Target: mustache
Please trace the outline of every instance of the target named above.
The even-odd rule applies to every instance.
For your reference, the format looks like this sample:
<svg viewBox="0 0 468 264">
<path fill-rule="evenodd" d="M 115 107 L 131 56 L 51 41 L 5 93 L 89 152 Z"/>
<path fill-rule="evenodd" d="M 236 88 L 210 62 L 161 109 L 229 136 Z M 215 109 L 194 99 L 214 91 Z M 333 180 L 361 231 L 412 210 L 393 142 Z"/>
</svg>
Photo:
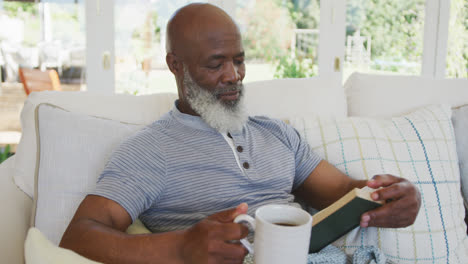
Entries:
<svg viewBox="0 0 468 264">
<path fill-rule="evenodd" d="M 244 89 L 244 87 L 242 83 L 237 84 L 231 85 L 215 90 L 213 93 L 213 94 L 215 97 L 219 97 L 221 94 L 229 92 L 237 92 L 242 93 Z"/>
</svg>

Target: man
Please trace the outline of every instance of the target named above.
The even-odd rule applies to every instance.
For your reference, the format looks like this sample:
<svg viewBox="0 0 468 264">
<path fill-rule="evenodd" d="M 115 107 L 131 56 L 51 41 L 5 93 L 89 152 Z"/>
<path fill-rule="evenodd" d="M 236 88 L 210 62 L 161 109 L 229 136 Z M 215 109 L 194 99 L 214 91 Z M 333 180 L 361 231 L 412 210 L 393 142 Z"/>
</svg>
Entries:
<svg viewBox="0 0 468 264">
<path fill-rule="evenodd" d="M 177 11 L 168 24 L 167 63 L 177 82 L 179 97 L 173 110 L 126 141 L 114 154 L 101 175 L 95 191 L 83 200 L 62 239 L 61 246 L 71 249 L 89 258 L 108 263 L 241 263 L 247 252 L 239 243 L 232 242 L 247 236 L 248 230 L 243 226 L 232 222 L 237 215 L 245 213 L 253 214 L 255 209 L 262 205 L 272 203 L 291 204 L 295 194 L 315 208 L 321 209 L 331 204 L 353 188 L 367 185 L 374 188 L 385 187 L 372 194 L 374 200 L 392 200 L 386 205 L 362 215 L 360 226 L 403 227 L 414 223 L 420 204 L 420 195 L 415 186 L 403 179 L 389 175 L 378 175 L 369 181 L 353 180 L 313 153 L 305 142 L 294 129 L 279 121 L 263 117 L 247 117 L 242 106 L 243 91 L 242 81 L 245 75 L 244 53 L 238 28 L 229 16 L 219 8 L 208 4 L 191 4 Z M 140 218 L 154 233 L 149 235 L 128 235 L 123 232 L 136 218 Z"/>
</svg>

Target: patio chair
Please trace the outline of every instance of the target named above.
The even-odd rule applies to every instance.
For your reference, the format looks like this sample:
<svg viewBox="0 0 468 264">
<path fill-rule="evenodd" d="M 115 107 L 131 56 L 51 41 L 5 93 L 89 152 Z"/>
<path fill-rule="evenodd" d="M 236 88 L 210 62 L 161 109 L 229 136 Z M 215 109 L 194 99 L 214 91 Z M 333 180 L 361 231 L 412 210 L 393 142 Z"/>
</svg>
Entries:
<svg viewBox="0 0 468 264">
<path fill-rule="evenodd" d="M 26 93 L 28 96 L 31 92 L 35 92 L 49 90 L 54 90 L 61 91 L 60 82 L 59 76 L 55 70 L 49 70 L 43 71 L 35 69 L 19 68 L 19 73 L 21 81 L 24 87 Z"/>
<path fill-rule="evenodd" d="M 39 50 L 39 62 L 41 70 L 45 70 L 49 68 L 56 68 L 59 74 L 62 75 L 63 61 L 64 51 L 61 42 L 56 40 L 57 41 L 52 41 L 42 42 L 38 43 L 37 46 Z"/>
</svg>

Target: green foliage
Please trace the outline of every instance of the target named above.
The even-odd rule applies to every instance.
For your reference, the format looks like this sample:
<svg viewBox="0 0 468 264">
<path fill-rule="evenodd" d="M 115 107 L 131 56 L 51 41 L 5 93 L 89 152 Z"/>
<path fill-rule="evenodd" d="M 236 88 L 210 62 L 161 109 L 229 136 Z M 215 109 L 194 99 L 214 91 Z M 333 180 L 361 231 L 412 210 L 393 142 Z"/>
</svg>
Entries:
<svg viewBox="0 0 468 264">
<path fill-rule="evenodd" d="M 156 11 L 152 11 L 152 26 L 154 30 L 154 32 L 153 32 L 156 37 L 157 41 L 161 40 L 160 39 L 160 33 L 161 29 L 158 24 L 158 22 L 157 24 L 159 16 L 158 13 Z"/>
<path fill-rule="evenodd" d="M 7 146 L 3 149 L 4 150 L 0 149 L 0 163 L 1 163 L 7 159 L 14 154 L 9 152 L 11 151 L 10 149 L 10 145 L 5 145 Z"/>
<path fill-rule="evenodd" d="M 314 76 L 318 74 L 318 69 L 317 65 L 313 63 L 312 59 L 299 57 L 297 58 L 292 58 L 288 56 L 280 57 L 277 63 L 276 69 L 274 77 L 278 79 L 285 78 L 303 78 L 310 77 Z"/>
<path fill-rule="evenodd" d="M 320 15 L 320 0 L 288 0 L 286 4 L 290 15 L 295 24 L 297 29 L 314 29 L 319 27 Z"/>
<path fill-rule="evenodd" d="M 147 59 L 151 58 L 156 55 L 159 49 L 160 41 L 160 28 L 157 23 L 158 17 L 157 12 L 153 10 L 147 13 L 145 22 L 141 26 L 136 28 L 132 33 L 132 40 L 131 40 L 133 52 L 135 56 L 138 63 L 140 63 Z"/>
<path fill-rule="evenodd" d="M 50 3 L 48 4 L 51 16 L 51 26 L 53 38 L 59 40 L 63 43 L 76 43 L 85 44 L 86 40 L 85 33 L 85 24 L 84 17 L 80 17 L 79 15 L 81 12 L 85 12 L 83 5 L 76 4 L 72 3 Z"/>
<path fill-rule="evenodd" d="M 61 21 L 72 20 L 78 22 L 78 12 L 69 12 L 68 5 L 75 5 L 73 4 L 57 4 L 51 3 L 50 5 L 49 3 L 52 13 L 51 11 L 51 16 L 54 22 L 55 21 Z"/>
<path fill-rule="evenodd" d="M 451 9 L 449 25 L 449 30 L 447 62 L 446 75 L 449 77 L 464 78 L 468 78 L 468 0 L 452 0 L 451 5 Z"/>
<path fill-rule="evenodd" d="M 347 5 L 347 22 L 346 35 L 353 35 L 355 31 L 360 30 L 362 36 L 371 36 L 371 56 L 372 60 L 380 60 L 394 62 L 420 62 L 422 58 L 423 42 L 423 33 L 425 5 L 425 0 L 348 0 Z M 399 67 L 392 67 L 396 72 Z"/>
<path fill-rule="evenodd" d="M 34 15 L 38 15 L 38 9 L 36 4 L 34 3 L 14 2 L 7 1 L 9 2 L 4 1 L 3 4 L 3 8 L 7 15 L 11 17 L 16 17 L 21 13 L 29 13 Z"/>
<path fill-rule="evenodd" d="M 40 39 L 40 28 L 39 9 L 37 4 L 33 3 L 29 3 L 4 1 L 3 4 L 3 11 L 8 17 L 12 18 L 16 18 L 24 21 L 24 38 L 23 43 L 27 46 L 35 46 Z"/>
<path fill-rule="evenodd" d="M 243 21 L 243 27 L 241 26 L 243 37 L 243 43 L 246 53 L 246 57 L 250 59 L 256 59 L 266 61 L 271 61 L 286 54 L 291 42 L 293 23 L 286 9 L 281 6 L 280 1 L 262 0 L 256 0 L 254 8 L 242 8 L 238 14 L 239 21 Z"/>
</svg>

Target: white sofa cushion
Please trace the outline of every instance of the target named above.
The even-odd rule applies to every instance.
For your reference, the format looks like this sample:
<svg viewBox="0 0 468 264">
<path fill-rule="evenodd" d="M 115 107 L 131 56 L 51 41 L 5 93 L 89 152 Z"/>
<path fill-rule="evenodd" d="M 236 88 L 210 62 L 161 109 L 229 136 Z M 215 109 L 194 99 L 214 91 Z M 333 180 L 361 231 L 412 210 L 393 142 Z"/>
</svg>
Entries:
<svg viewBox="0 0 468 264">
<path fill-rule="evenodd" d="M 148 124 L 156 120 L 163 114 L 173 107 L 177 94 L 159 94 L 143 96 L 121 95 L 106 95 L 87 92 L 67 92 L 45 91 L 41 92 L 31 93 L 25 103 L 21 115 L 22 136 L 16 152 L 16 159 L 14 179 L 16 184 L 32 198 L 34 191 L 34 175 L 36 160 L 36 134 L 34 116 L 35 107 L 41 103 L 50 103 L 74 112 L 126 122 L 141 124 Z"/>
<path fill-rule="evenodd" d="M 86 264 L 101 263 L 93 261 L 81 256 L 70 250 L 58 247 L 45 237 L 43 233 L 39 229 L 32 227 L 28 231 L 24 246 L 24 255 L 26 264 Z M 129 234 L 149 234 L 151 233 L 143 224 L 140 220 L 136 220 L 126 231 Z M 7 263 L 23 263 L 23 261 L 10 261 Z"/>
<path fill-rule="evenodd" d="M 13 181 L 14 165 L 16 156 L 13 156 L 0 164 L 0 199 L 1 203 L 0 208 L 1 215 L 0 220 L 0 263 L 11 263 L 15 264 L 24 263 L 23 246 L 27 231 L 30 224 L 30 220 L 32 205 L 32 200 L 17 187 Z"/>
<path fill-rule="evenodd" d="M 92 264 L 96 264 L 100 263 L 88 259 L 70 250 L 58 247 L 48 240 L 39 230 L 35 228 L 29 229 L 24 248 L 25 248 L 25 260 L 26 264 Z"/>
<path fill-rule="evenodd" d="M 406 178 L 419 188 L 422 198 L 421 209 L 414 224 L 406 228 L 393 229 L 377 228 L 356 228 L 333 244 L 351 253 L 360 246 L 373 245 L 381 248 L 387 258 L 396 263 L 465 263 L 468 258 L 468 238 L 466 234 L 466 226 L 463 219 L 464 215 L 463 201 L 460 192 L 460 180 L 453 128 L 450 118 L 451 112 L 449 106 L 440 106 L 436 105 L 423 108 L 405 116 L 388 119 L 378 119 L 355 117 L 340 119 L 326 119 L 313 117 L 292 119 L 291 123 L 307 139 L 313 150 L 345 173 L 356 179 L 369 179 L 377 174 L 388 173 Z"/>
<path fill-rule="evenodd" d="M 21 114 L 22 136 L 16 152 L 16 162 L 14 179 L 16 184 L 31 197 L 33 196 L 34 174 L 36 159 L 36 135 L 34 121 L 34 109 L 41 103 L 50 103 L 74 112 L 126 122 L 141 124 L 149 124 L 171 109 L 176 98 L 177 94 L 158 94 L 142 96 L 122 95 L 106 95 L 87 92 L 66 92 L 46 91 L 37 93 L 31 93 L 26 101 Z M 339 82 L 330 76 L 317 77 L 300 79 L 286 79 L 255 82 L 246 84 L 246 106 L 250 115 L 264 115 L 284 119 L 299 115 L 317 114 L 323 116 L 345 117 L 347 108 L 343 89 Z"/>
<path fill-rule="evenodd" d="M 354 73 L 345 83 L 345 91 L 347 98 L 349 116 L 390 117 L 402 114 L 407 113 L 420 107 L 432 104 L 447 104 L 453 107 L 462 105 L 468 103 L 468 79 L 447 79 L 435 80 L 430 78 L 411 76 L 379 75 L 371 74 Z"/>
<path fill-rule="evenodd" d="M 465 201 L 466 206 L 468 207 L 468 105 L 467 105 L 453 109 L 453 113 L 452 120 L 455 132 L 457 145 L 457 150 L 459 162 L 461 181 L 462 187 L 462 191 Z"/>
<path fill-rule="evenodd" d="M 331 76 L 324 75 L 319 77 L 290 79 L 283 79 L 253 82 L 246 84 L 246 107 L 250 115 L 266 115 L 274 118 L 283 119 L 287 119 L 297 116 L 307 116 L 311 114 L 315 114 L 325 117 L 343 117 L 347 116 L 347 107 L 346 100 L 343 88 L 339 81 Z"/>
<path fill-rule="evenodd" d="M 95 188 L 97 179 L 113 151 L 130 135 L 143 128 L 142 125 L 124 123 L 117 121 L 93 117 L 84 114 L 69 112 L 48 104 L 40 104 L 37 109 L 38 144 L 40 156 L 37 167 L 33 219 L 34 226 L 38 228 L 53 244 L 58 245 L 63 234 L 81 202 L 87 194 Z"/>
</svg>

